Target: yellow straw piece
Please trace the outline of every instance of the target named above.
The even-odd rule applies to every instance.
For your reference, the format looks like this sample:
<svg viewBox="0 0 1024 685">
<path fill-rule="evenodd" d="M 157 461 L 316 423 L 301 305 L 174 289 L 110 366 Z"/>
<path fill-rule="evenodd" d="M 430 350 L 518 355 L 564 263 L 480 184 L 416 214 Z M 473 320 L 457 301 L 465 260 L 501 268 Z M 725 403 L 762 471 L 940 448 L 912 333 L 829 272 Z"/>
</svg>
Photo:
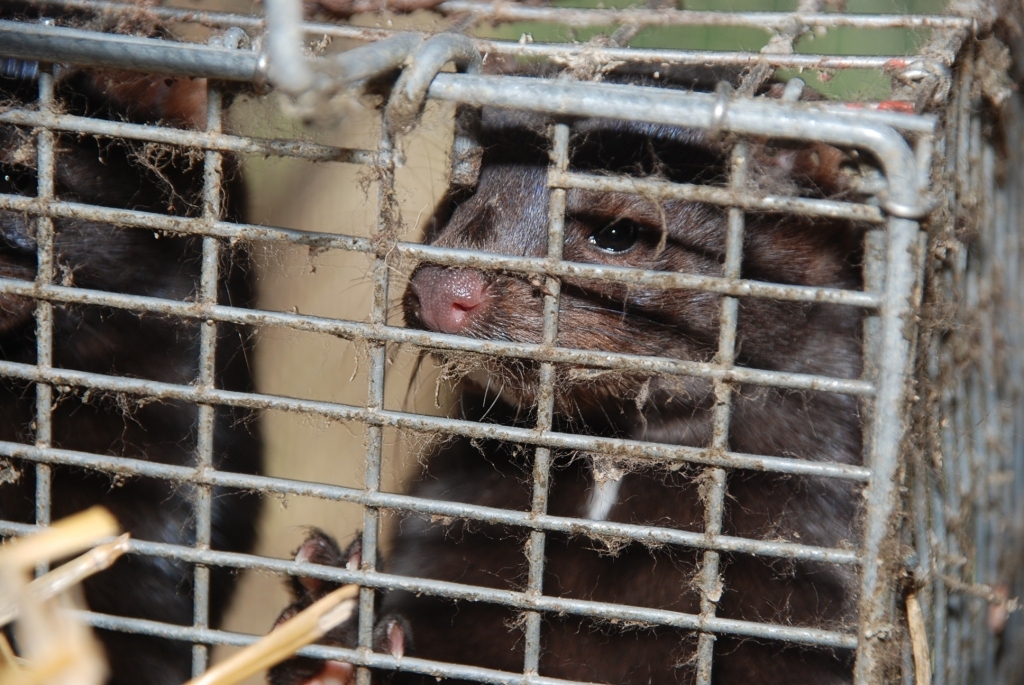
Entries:
<svg viewBox="0 0 1024 685">
<path fill-rule="evenodd" d="M 24 658 L 18 660 L 18 666 L 0 669 L 0 685 L 104 685 L 108 671 L 102 649 L 89 627 L 78 621 L 69 613 L 70 609 L 84 607 L 80 586 L 72 586 L 69 590 L 59 594 L 44 602 L 39 602 L 29 596 L 24 597 L 23 612 L 18 623 L 18 639 Z"/>
<path fill-rule="evenodd" d="M 17 658 L 6 637 L 3 633 L 0 633 L 0 672 L 10 668 L 19 669 L 20 665 Z"/>
<path fill-rule="evenodd" d="M 86 578 L 109 567 L 128 550 L 130 534 L 125 533 L 113 541 L 96 547 L 28 584 L 23 592 L 36 601 L 41 602 L 79 583 Z M 0 626 L 4 625 L 16 618 L 19 612 L 21 599 L 10 597 L 0 601 Z"/>
<path fill-rule="evenodd" d="M 930 685 L 932 677 L 929 650 L 923 613 L 920 603 L 915 592 L 910 592 L 906 598 L 906 606 L 908 618 L 908 626 L 910 635 L 915 674 L 915 685 Z"/>
<path fill-rule="evenodd" d="M 58 521 L 50 527 L 35 534 L 11 541 L 0 548 L 0 566 L 18 570 L 31 568 L 38 564 L 74 554 L 89 547 L 102 538 L 118 534 L 119 526 L 115 518 L 103 507 L 97 506 Z"/>
<path fill-rule="evenodd" d="M 286 622 L 278 626 L 254 644 L 250 645 L 186 684 L 191 685 L 235 685 L 248 677 L 273 666 L 290 657 L 299 649 L 314 642 L 336 626 L 348 619 L 355 610 L 359 586 L 350 584 L 342 587 L 324 597 Z"/>
<path fill-rule="evenodd" d="M 0 673 L 0 685 L 34 685 L 47 682 L 70 668 L 74 667 L 79 655 L 73 650 L 53 651 L 49 658 L 41 663 L 35 663 L 28 667 L 5 669 Z"/>
</svg>

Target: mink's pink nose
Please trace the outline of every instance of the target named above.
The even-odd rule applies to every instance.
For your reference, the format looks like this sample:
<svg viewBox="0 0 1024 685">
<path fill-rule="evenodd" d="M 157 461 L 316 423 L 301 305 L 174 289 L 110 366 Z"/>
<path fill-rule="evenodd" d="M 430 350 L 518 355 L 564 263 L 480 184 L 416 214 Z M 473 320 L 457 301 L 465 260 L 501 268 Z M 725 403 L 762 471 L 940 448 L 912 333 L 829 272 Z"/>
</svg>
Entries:
<svg viewBox="0 0 1024 685">
<path fill-rule="evenodd" d="M 419 301 L 419 318 L 428 329 L 440 332 L 455 334 L 460 333 L 485 310 L 488 300 L 486 279 L 479 271 L 451 269 L 428 265 L 418 268 L 409 285 Z"/>
</svg>

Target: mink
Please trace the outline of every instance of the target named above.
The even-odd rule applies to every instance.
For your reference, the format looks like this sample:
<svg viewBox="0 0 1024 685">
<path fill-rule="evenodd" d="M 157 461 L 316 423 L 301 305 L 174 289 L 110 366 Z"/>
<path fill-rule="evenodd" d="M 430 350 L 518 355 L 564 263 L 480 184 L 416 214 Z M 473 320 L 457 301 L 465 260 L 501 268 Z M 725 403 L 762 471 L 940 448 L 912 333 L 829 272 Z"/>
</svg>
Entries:
<svg viewBox="0 0 1024 685">
<path fill-rule="evenodd" d="M 428 230 L 427 243 L 530 258 L 547 256 L 549 136 L 547 119 L 520 112 L 484 109 L 482 132 L 485 153 L 477 187 L 453 192 L 442 202 Z M 572 190 L 567 192 L 563 257 L 568 261 L 717 276 L 723 273 L 728 209 L 700 202 Z M 713 362 L 718 349 L 721 295 L 693 290 L 670 290 L 568 277 L 561 280 L 557 346 Z M 693 377 L 557 366 L 554 429 L 566 432 L 710 448 L 716 399 L 712 381 Z M 700 614 L 701 549 L 547 533 L 543 585 L 544 595 Z M 555 450 L 552 457 L 549 514 L 703 532 L 707 481 L 703 467 L 615 459 Z M 694 682 L 698 634 L 691 630 L 543 613 L 539 670 L 541 676 L 604 683 Z M 529 275 L 420 264 L 412 274 L 402 302 L 408 326 L 481 339 L 541 343 L 545 282 Z M 835 393 L 791 390 L 740 383 L 734 385 L 728 447 L 733 452 L 850 464 L 862 463 L 861 420 L 857 398 Z M 739 299 L 735 366 L 854 379 L 861 375 L 863 311 L 838 305 L 747 297 Z M 856 486 L 832 479 L 728 469 L 722 534 L 840 548 L 856 545 L 860 507 Z M 855 623 L 856 572 L 850 567 L 722 552 L 717 617 L 850 631 Z M 506 590 L 526 590 L 525 529 L 471 521 L 439 521 L 412 513 L 400 515 L 383 569 L 389 573 Z M 587 118 L 571 122 L 570 169 L 716 186 L 727 182 L 731 145 L 704 130 Z M 426 659 L 521 672 L 525 661 L 521 610 L 388 589 L 378 593 L 378 616 L 399 617 L 406 652 Z M 864 226 L 839 220 L 747 212 L 741 278 L 785 284 L 860 289 Z M 533 449 L 493 440 L 447 439 L 430 450 L 408 492 L 417 497 L 529 512 Z M 721 633 L 714 642 L 713 681 L 746 685 L 813 682 L 828 685 L 852 682 L 853 653 Z M 439 352 L 440 360 L 460 375 L 459 418 L 533 427 L 539 365 L 528 361 Z M 843 152 L 828 146 L 751 140 L 750 189 L 830 198 L 849 194 Z M 296 685 L 329 672 L 342 682 L 340 664 L 293 660 L 271 672 L 272 685 Z M 380 670 L 374 678 L 402 683 L 432 683 L 432 676 Z M 355 619 L 328 635 L 328 644 L 353 646 Z"/>
<path fill-rule="evenodd" d="M 150 149 L 143 143 L 58 132 L 55 136 L 55 200 L 181 216 L 200 215 L 204 165 L 186 150 Z M 54 218 L 55 283 L 80 288 L 182 301 L 197 298 L 203 240 L 77 218 Z M 53 303 L 53 367 L 187 385 L 199 379 L 200 322 L 100 306 Z M 198 407 L 176 400 L 149 401 L 78 387 L 53 388 L 52 447 L 185 466 L 196 463 Z M 52 467 L 51 517 L 55 520 L 99 503 L 110 510 L 134 539 L 187 546 L 196 544 L 193 486 L 173 481 L 122 475 L 69 466 Z M 206 121 L 206 81 L 56 66 L 55 107 L 69 114 L 148 124 L 196 126 Z M 96 612 L 190 626 L 193 622 L 193 565 L 180 560 L 132 553 L 83 584 L 88 607 Z M 111 669 L 110 683 L 176 685 L 191 677 L 191 646 L 186 642 L 99 630 Z M 250 474 L 259 471 L 261 446 L 257 422 L 247 413 L 216 407 L 213 444 L 214 464 L 218 469 Z M 254 546 L 259 496 L 229 488 L 212 488 L 212 549 L 247 552 Z M 0 211 L 0 277 L 32 281 L 37 273 L 37 217 L 15 211 Z M 36 302 L 30 298 L 0 292 L 0 359 L 23 364 L 36 364 Z M 33 197 L 38 183 L 33 130 L 5 125 L 0 130 L 0 193 Z M 35 444 L 35 388 L 31 382 L 0 377 L 0 441 Z M 216 339 L 216 386 L 225 389 L 251 392 L 249 331 L 219 323 Z M 35 522 L 35 467 L 31 460 L 3 458 L 0 517 L 11 522 Z M 218 298 L 220 303 L 246 307 L 254 295 L 244 248 L 225 249 Z M 32 107 L 37 94 L 37 64 L 7 60 L 0 84 L 0 96 L 7 104 Z M 227 568 L 210 567 L 210 625 L 217 625 L 231 597 L 235 575 Z M 243 199 L 235 162 L 225 158 L 225 218 L 238 221 Z"/>
</svg>

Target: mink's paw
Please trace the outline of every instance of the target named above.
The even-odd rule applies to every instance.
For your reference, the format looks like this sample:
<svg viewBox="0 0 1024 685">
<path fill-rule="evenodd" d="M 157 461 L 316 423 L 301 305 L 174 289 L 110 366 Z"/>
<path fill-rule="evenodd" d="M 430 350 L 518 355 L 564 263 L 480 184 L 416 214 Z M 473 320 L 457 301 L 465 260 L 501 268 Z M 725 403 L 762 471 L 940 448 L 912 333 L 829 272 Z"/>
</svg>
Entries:
<svg viewBox="0 0 1024 685">
<path fill-rule="evenodd" d="M 294 657 L 268 670 L 268 682 L 272 685 L 348 685 L 355 682 L 355 667 L 348 663 L 332 660 L 325 661 L 303 657 Z M 357 569 L 361 562 L 361 538 L 357 536 L 355 541 L 343 552 L 334 539 L 315 527 L 295 553 L 295 561 L 352 569 Z M 390 615 L 380 620 L 373 631 L 373 651 L 401 658 L 410 650 L 409 629 L 408 622 L 400 616 Z M 280 615 L 275 623 L 279 624 L 291 618 L 340 586 L 335 582 L 315 578 L 293 576 L 288 585 L 294 600 Z M 354 648 L 358 638 L 358 612 L 354 612 L 350 618 L 326 634 L 318 643 L 323 645 Z"/>
<path fill-rule="evenodd" d="M 295 561 L 335 567 L 343 567 L 350 570 L 357 570 L 361 563 L 361 536 L 357 534 L 353 542 L 343 551 L 331 536 L 317 528 L 310 528 L 308 537 L 295 552 Z M 285 612 L 297 607 L 296 613 L 342 586 L 336 582 L 310 577 L 291 576 L 289 580 L 290 589 L 294 602 Z M 283 613 L 278 623 L 284 619 Z"/>
<path fill-rule="evenodd" d="M 356 669 L 352 664 L 335 660 L 324 661 L 302 657 L 295 657 L 276 666 L 268 672 L 268 682 L 272 685 L 350 685 L 355 682 Z M 402 658 L 410 648 L 408 622 L 400 616 L 388 616 L 378 622 L 374 630 L 373 641 L 373 650 L 378 653 L 389 654 L 397 659 Z M 336 642 L 336 630 L 330 633 L 320 642 L 327 645 L 351 647 L 355 645 L 355 627 L 357 620 L 353 618 L 341 626 L 350 628 L 345 636 L 349 640 L 344 642 Z"/>
</svg>

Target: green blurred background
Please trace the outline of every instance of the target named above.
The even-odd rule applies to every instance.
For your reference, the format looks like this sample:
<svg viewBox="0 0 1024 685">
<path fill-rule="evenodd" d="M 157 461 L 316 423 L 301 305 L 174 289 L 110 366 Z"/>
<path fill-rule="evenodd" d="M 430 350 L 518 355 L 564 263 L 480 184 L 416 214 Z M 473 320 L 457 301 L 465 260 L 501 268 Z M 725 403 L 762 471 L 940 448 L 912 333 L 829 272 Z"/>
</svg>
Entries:
<svg viewBox="0 0 1024 685">
<path fill-rule="evenodd" d="M 931 29 L 863 29 L 841 27 L 807 32 L 794 43 L 796 53 L 832 55 L 881 55 L 901 57 L 915 54 L 931 34 Z M 629 47 L 727 51 L 760 51 L 771 37 L 770 31 L 747 27 L 670 26 L 644 28 L 628 42 Z M 809 74 L 787 69 L 776 72 L 779 79 L 801 76 L 812 87 L 829 96 L 844 99 L 867 100 L 884 99 L 890 94 L 890 81 L 888 76 L 876 70 L 855 69 L 819 71 Z M 571 28 L 555 23 L 515 22 L 494 27 L 484 26 L 473 32 L 478 37 L 517 41 L 523 37 L 534 42 L 586 42 L 598 35 L 612 35 L 617 26 Z M 947 0 L 851 0 L 847 2 L 828 2 L 823 2 L 824 10 L 863 14 L 941 14 Z M 679 7 L 688 10 L 741 11 L 795 11 L 799 0 L 680 0 Z M 633 0 L 553 0 L 550 4 L 557 7 L 618 9 L 650 6 Z"/>
</svg>

